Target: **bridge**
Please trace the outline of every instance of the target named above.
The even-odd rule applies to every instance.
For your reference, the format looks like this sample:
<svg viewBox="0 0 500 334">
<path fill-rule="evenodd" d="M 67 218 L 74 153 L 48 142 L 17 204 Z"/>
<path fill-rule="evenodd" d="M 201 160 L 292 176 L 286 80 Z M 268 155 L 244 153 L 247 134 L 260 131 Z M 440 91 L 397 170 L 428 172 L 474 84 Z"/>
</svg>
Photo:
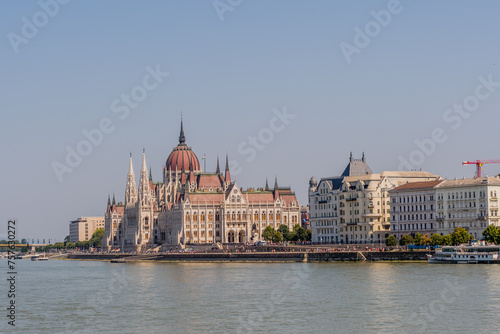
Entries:
<svg viewBox="0 0 500 334">
<path fill-rule="evenodd" d="M 31 249 L 31 251 L 35 251 L 35 248 L 39 247 L 43 247 L 51 244 L 24 244 L 18 243 L 20 244 L 15 244 L 11 245 L 7 244 L 0 244 L 0 248 L 11 248 L 13 245 L 15 250 L 20 250 L 21 248 L 28 247 L 28 245 Z"/>
</svg>

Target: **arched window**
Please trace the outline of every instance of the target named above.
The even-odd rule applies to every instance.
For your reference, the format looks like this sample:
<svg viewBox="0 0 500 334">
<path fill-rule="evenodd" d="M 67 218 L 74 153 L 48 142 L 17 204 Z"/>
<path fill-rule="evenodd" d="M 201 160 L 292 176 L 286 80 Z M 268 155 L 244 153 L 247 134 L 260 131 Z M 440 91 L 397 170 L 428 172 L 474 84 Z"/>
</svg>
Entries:
<svg viewBox="0 0 500 334">
<path fill-rule="evenodd" d="M 208 219 L 211 223 L 213 220 L 213 216 L 211 210 L 208 215 Z"/>
<path fill-rule="evenodd" d="M 257 221 L 259 217 L 258 212 L 259 211 L 255 211 L 254 216 L 254 221 Z"/>
<path fill-rule="evenodd" d="M 261 216 L 261 220 L 264 221 L 266 221 L 266 215 L 265 211 L 263 211 Z"/>
</svg>

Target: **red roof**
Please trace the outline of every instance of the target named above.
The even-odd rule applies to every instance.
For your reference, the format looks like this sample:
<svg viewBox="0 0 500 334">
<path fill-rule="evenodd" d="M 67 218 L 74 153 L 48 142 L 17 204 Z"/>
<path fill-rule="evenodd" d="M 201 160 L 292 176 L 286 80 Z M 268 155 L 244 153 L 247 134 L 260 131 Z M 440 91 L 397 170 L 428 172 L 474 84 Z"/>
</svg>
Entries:
<svg viewBox="0 0 500 334">
<path fill-rule="evenodd" d="M 179 144 L 171 153 L 168 158 L 166 162 L 166 167 L 167 171 L 170 170 L 175 171 L 176 169 L 180 172 L 184 166 L 184 171 L 189 171 L 191 166 L 194 171 L 201 171 L 201 167 L 198 159 L 195 154 L 187 145 L 183 144 Z"/>
<path fill-rule="evenodd" d="M 224 194 L 220 193 L 210 193 L 206 194 L 202 193 L 190 193 L 189 195 L 189 199 L 191 203 L 196 204 L 201 204 L 205 203 L 209 204 L 214 203 L 222 203 L 224 199 Z"/>
<path fill-rule="evenodd" d="M 219 175 L 215 174 L 200 174 L 198 177 L 198 187 L 201 188 L 206 187 L 204 188 L 209 188 L 211 187 L 215 189 L 218 187 L 222 187 L 223 185 L 221 181 L 221 177 Z"/>
</svg>

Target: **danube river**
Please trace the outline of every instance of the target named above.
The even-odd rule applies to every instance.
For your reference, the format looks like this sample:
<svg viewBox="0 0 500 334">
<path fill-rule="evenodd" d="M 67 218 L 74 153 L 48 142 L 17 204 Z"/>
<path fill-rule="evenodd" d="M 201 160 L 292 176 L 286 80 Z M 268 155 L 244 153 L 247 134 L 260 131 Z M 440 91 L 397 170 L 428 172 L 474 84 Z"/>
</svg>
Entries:
<svg viewBox="0 0 500 334">
<path fill-rule="evenodd" d="M 8 325 L 5 306 L 9 304 L 6 260 L 0 260 L 4 273 L 0 287 L 4 312 L 0 332 L 39 333 L 320 333 L 444 333 L 497 332 L 500 318 L 500 265 L 430 265 L 425 263 L 143 263 L 113 264 L 106 262 L 50 260 L 45 262 L 17 260 L 15 329 Z"/>
</svg>

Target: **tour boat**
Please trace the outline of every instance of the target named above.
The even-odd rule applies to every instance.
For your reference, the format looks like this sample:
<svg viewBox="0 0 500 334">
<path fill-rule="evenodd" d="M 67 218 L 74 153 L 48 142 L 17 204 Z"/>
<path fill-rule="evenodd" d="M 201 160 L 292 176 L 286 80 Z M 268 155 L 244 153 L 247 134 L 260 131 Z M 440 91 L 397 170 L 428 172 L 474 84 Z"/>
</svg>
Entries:
<svg viewBox="0 0 500 334">
<path fill-rule="evenodd" d="M 445 246 L 438 250 L 437 248 L 434 255 L 427 255 L 428 259 L 428 263 L 440 263 L 463 264 L 490 263 L 500 263 L 499 256 L 500 250 L 500 246 L 488 246 L 466 245 L 462 245 L 458 246 Z"/>
</svg>

